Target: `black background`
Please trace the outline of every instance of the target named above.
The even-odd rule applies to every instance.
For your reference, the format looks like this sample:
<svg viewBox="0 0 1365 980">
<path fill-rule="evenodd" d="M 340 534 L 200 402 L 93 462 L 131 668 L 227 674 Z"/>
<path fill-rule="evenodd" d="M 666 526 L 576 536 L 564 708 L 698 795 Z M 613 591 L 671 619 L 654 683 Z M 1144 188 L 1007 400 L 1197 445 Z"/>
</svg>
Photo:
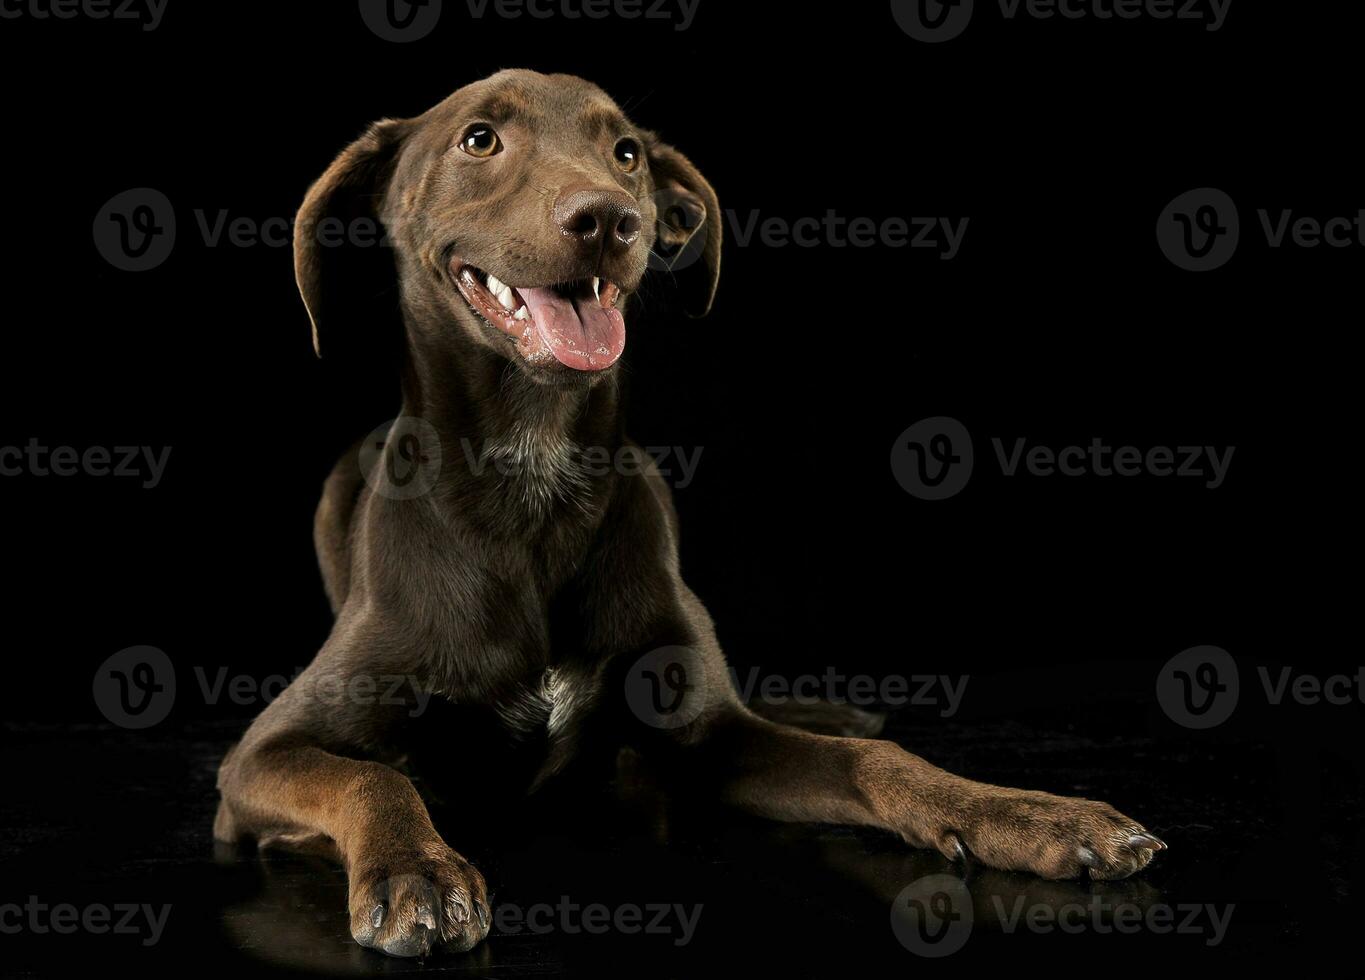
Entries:
<svg viewBox="0 0 1365 980">
<path fill-rule="evenodd" d="M 740 246 L 730 232 L 713 316 L 692 322 L 653 302 L 628 316 L 629 431 L 642 445 L 702 448 L 696 480 L 678 492 L 685 576 L 713 613 L 731 662 L 792 676 L 805 671 L 971 675 L 961 720 L 1042 715 L 1099 739 L 1121 726 L 1211 758 L 1206 793 L 1219 795 L 1217 755 L 1228 742 L 1280 747 L 1268 770 L 1322 769 L 1330 783 L 1357 780 L 1360 707 L 1244 711 L 1217 736 L 1185 732 L 1161 718 L 1152 692 L 1160 665 L 1191 645 L 1218 644 L 1246 665 L 1282 665 L 1322 675 L 1359 659 L 1333 622 L 1358 596 L 1346 497 L 1355 493 L 1354 346 L 1362 249 L 1268 249 L 1255 209 L 1327 218 L 1360 210 L 1358 24 L 1341 9 L 1235 1 L 1221 32 L 1184 22 L 1004 19 L 987 3 L 962 38 L 931 46 L 907 38 L 881 3 L 806 6 L 701 2 L 695 24 L 477 19 L 450 1 L 435 32 L 413 45 L 390 44 L 369 32 L 351 3 L 236 4 L 171 1 L 158 31 L 116 21 L 0 20 L 5 108 L 5 329 L 0 445 L 173 446 L 163 483 L 150 491 L 127 479 L 3 477 L 7 624 L 3 715 L 11 732 L 103 722 L 90 694 L 94 667 L 124 646 L 154 644 L 175 661 L 182 687 L 168 726 L 145 735 L 151 745 L 194 723 L 246 720 L 257 707 L 204 703 L 192 667 L 260 678 L 302 667 L 325 638 L 329 620 L 309 536 L 321 481 L 346 445 L 396 413 L 397 379 L 364 357 L 315 360 L 287 248 L 206 246 L 194 217 L 291 218 L 309 184 L 371 119 L 417 114 L 459 86 L 505 66 L 575 73 L 599 83 L 637 120 L 688 153 L 738 218 L 969 216 L 964 246 L 953 262 L 922 249 Z M 1194 479 L 1001 476 L 990 438 L 1041 445 L 1236 446 L 1226 484 L 1212 491 Z M 1175 195 L 1206 185 L 1226 190 L 1241 207 L 1243 243 L 1229 266 L 1201 276 L 1176 269 L 1156 247 L 1156 218 Z M 977 472 L 960 496 L 926 503 L 900 489 L 887 462 L 894 441 L 915 420 L 942 415 L 961 419 L 976 440 Z M 170 259 L 150 273 L 119 272 L 94 247 L 91 222 L 115 193 L 155 187 L 175 204 L 179 238 Z M 79 749 L 61 767 L 27 766 L 26 799 L 84 779 Z M 1272 775 L 1269 797 L 1285 805 L 1278 847 L 1292 847 L 1297 791 Z M 1124 778 L 1120 751 L 1101 791 L 1120 802 Z"/>
</svg>

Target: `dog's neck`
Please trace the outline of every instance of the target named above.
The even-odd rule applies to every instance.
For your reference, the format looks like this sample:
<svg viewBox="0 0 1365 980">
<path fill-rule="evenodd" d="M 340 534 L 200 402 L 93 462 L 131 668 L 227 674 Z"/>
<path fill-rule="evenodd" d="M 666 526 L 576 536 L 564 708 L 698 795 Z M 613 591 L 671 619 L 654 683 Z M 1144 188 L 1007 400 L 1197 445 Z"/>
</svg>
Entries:
<svg viewBox="0 0 1365 980">
<path fill-rule="evenodd" d="M 443 492 L 491 512 L 486 516 L 502 521 L 547 521 L 561 509 L 591 515 L 611 473 L 610 464 L 589 465 L 589 460 L 613 460 L 625 441 L 620 419 L 618 382 L 615 376 L 550 385 L 536 383 L 517 366 L 491 352 L 478 349 L 457 360 L 409 357 L 403 380 L 404 415 L 421 417 L 435 429 L 441 440 Z"/>
</svg>

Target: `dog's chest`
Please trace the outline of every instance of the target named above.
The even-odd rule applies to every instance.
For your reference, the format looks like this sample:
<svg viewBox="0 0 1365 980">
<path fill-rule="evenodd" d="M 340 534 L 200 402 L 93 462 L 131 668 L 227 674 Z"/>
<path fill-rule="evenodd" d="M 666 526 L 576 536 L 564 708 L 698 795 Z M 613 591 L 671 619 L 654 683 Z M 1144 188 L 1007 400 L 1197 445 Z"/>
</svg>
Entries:
<svg viewBox="0 0 1365 980">
<path fill-rule="evenodd" d="M 422 777 L 435 799 L 455 798 L 472 784 L 484 787 L 492 796 L 523 793 L 561 770 L 579 755 L 586 723 L 599 698 L 599 686 L 591 678 L 571 669 L 556 667 L 541 670 L 521 682 L 507 685 L 500 696 L 465 700 L 434 696 L 426 710 L 407 727 L 403 754 L 409 771 Z"/>
<path fill-rule="evenodd" d="M 543 430 L 536 426 L 518 422 L 505 437 L 487 444 L 482 453 L 482 463 L 496 473 L 501 491 L 507 499 L 514 500 L 525 514 L 536 519 L 546 518 L 558 507 L 583 508 L 591 491 L 590 471 L 585 462 L 584 451 L 578 444 L 559 434 Z"/>
<path fill-rule="evenodd" d="M 511 734 L 519 738 L 544 736 L 554 743 L 572 737 L 597 699 L 599 687 L 596 679 L 571 668 L 551 666 L 537 676 L 513 687 L 510 692 L 498 699 L 494 707 L 500 721 Z"/>
</svg>

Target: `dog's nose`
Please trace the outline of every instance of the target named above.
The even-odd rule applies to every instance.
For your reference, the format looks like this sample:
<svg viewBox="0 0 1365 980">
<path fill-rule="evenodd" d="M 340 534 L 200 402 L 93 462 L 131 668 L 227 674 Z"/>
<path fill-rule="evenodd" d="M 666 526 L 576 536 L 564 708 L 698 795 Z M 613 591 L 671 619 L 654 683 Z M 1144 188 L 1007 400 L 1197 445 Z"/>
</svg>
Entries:
<svg viewBox="0 0 1365 980">
<path fill-rule="evenodd" d="M 630 247 L 638 240 L 642 224 L 642 215 L 633 198 L 621 191 L 584 190 L 567 195 L 558 202 L 554 210 L 554 219 L 564 234 L 575 241 L 580 247 L 595 249 L 622 249 Z"/>
</svg>

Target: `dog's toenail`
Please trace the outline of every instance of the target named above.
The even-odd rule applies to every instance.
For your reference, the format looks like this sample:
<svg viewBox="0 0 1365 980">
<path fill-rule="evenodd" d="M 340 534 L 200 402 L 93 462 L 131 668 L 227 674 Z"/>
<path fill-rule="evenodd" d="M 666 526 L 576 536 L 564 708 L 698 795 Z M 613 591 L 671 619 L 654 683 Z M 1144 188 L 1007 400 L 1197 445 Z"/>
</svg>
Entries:
<svg viewBox="0 0 1365 980">
<path fill-rule="evenodd" d="M 1167 849 L 1167 845 L 1157 837 L 1147 833 L 1141 833 L 1131 836 L 1127 843 L 1131 847 L 1145 848 L 1158 851 Z"/>
</svg>

